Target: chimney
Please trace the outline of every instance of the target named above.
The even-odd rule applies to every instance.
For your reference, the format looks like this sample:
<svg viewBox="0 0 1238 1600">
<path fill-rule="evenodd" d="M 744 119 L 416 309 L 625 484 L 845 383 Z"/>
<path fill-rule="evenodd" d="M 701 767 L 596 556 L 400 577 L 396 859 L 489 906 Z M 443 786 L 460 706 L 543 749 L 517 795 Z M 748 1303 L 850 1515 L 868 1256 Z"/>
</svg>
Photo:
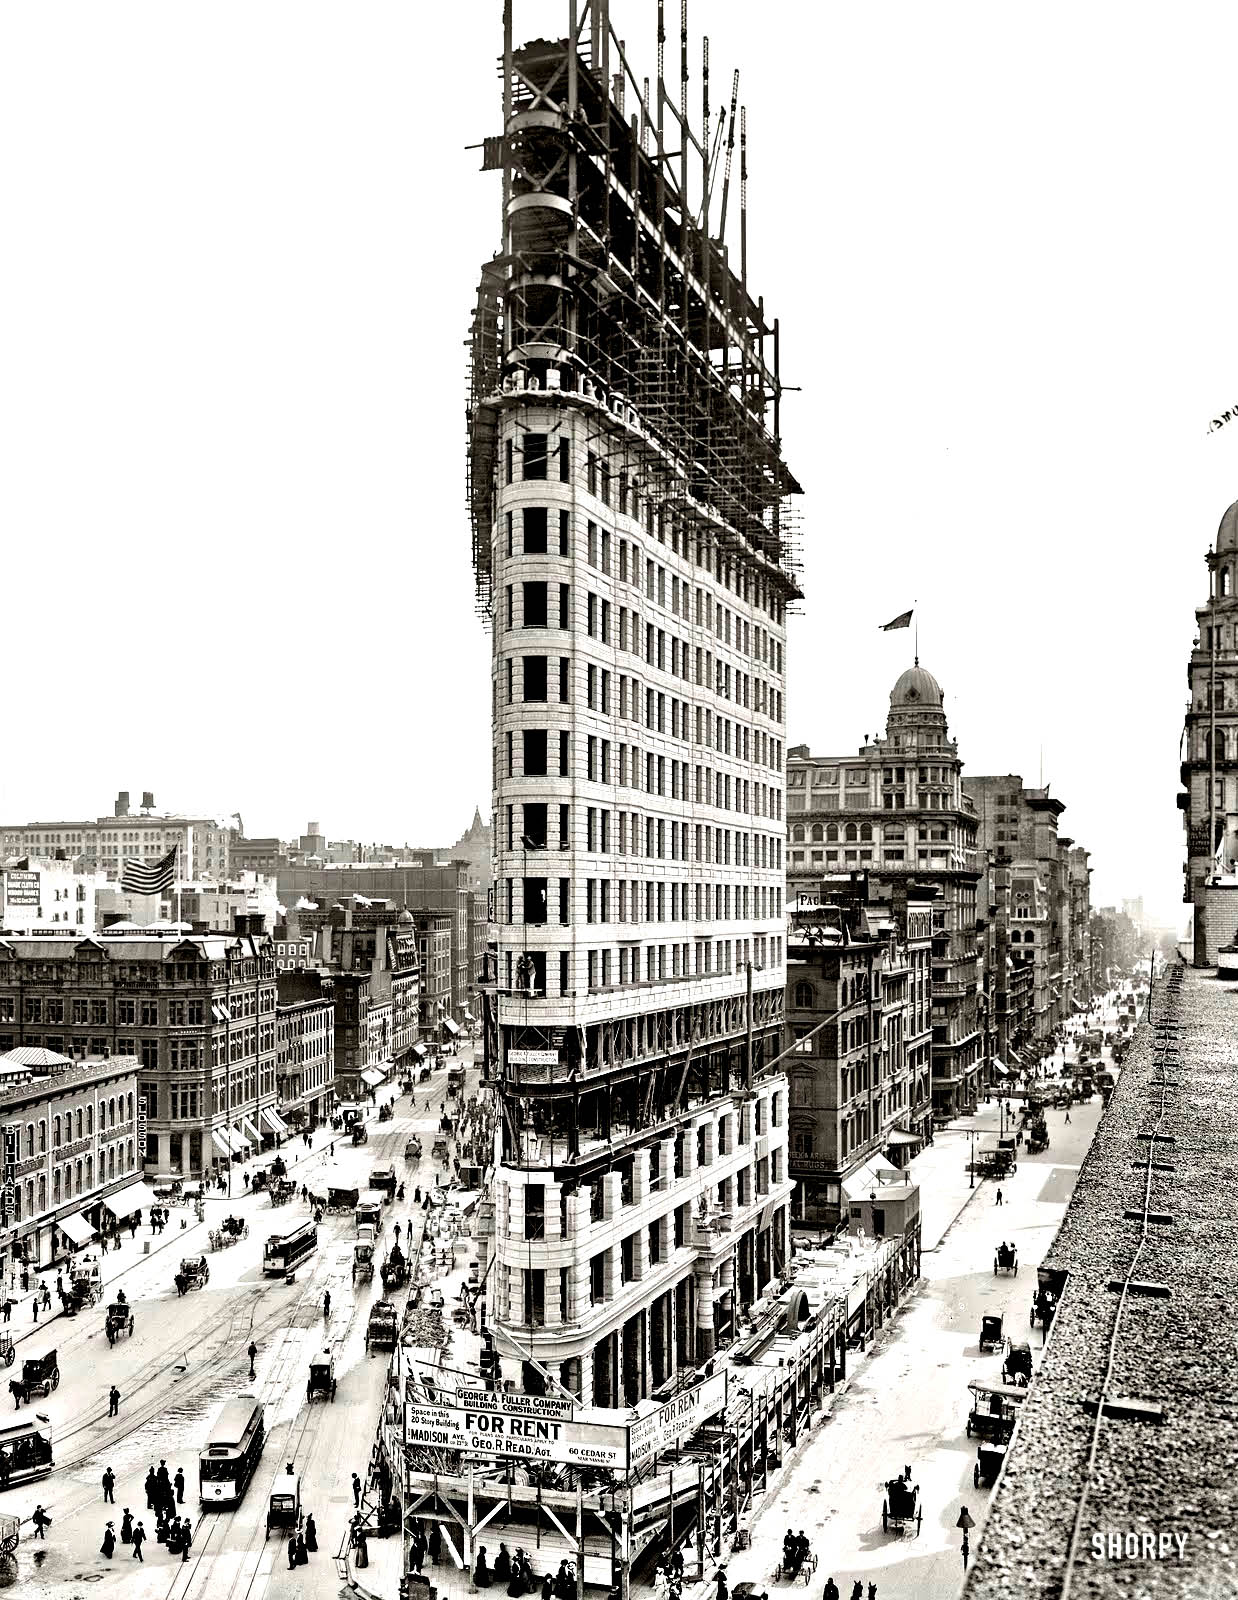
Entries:
<svg viewBox="0 0 1238 1600">
<path fill-rule="evenodd" d="M 120 818 L 129 816 L 129 807 L 130 795 L 128 791 L 120 791 L 115 802 L 114 813 L 115 817 Z"/>
</svg>

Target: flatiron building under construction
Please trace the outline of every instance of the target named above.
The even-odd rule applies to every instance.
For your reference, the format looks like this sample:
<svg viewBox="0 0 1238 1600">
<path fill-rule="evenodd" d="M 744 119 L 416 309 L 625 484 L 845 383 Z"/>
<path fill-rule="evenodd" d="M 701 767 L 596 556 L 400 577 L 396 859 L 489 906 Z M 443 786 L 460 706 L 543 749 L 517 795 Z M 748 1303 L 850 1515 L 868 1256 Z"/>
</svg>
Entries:
<svg viewBox="0 0 1238 1600">
<path fill-rule="evenodd" d="M 783 1268 L 788 1253 L 787 1081 L 778 1067 L 784 1002 L 784 651 L 786 606 L 798 596 L 789 497 L 799 492 L 779 449 L 779 331 L 747 284 L 746 126 L 735 95 L 711 113 L 706 42 L 699 117 L 689 117 L 686 25 L 676 97 L 664 81 L 661 15 L 656 83 L 636 79 L 602 4 L 571 5 L 567 38 L 514 46 L 508 5 L 502 67 L 504 133 L 485 142 L 484 167 L 502 172 L 502 250 L 483 270 L 470 341 L 469 484 L 479 602 L 492 627 L 495 982 L 487 1000 L 487 1070 L 502 1105 L 492 1245 L 486 1264 L 488 1319 L 498 1353 L 530 1393 L 557 1384 L 593 1407 L 624 1407 L 669 1388 L 711 1357 Z M 727 245 L 728 204 L 738 249 Z"/>
</svg>

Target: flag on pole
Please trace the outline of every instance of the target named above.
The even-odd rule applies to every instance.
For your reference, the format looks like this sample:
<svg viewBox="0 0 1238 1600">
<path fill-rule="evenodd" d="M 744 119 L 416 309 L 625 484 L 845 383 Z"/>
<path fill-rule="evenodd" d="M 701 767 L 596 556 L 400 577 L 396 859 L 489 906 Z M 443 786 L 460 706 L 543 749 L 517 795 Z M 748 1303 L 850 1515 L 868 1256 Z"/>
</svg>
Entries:
<svg viewBox="0 0 1238 1600">
<path fill-rule="evenodd" d="M 170 852 L 153 865 L 132 859 L 125 860 L 122 875 L 122 890 L 145 895 L 160 893 L 172 886 L 174 880 L 179 846 L 174 846 Z"/>
<path fill-rule="evenodd" d="M 908 610 L 882 626 L 879 631 L 888 631 L 906 628 L 911 624 L 914 610 Z"/>
</svg>

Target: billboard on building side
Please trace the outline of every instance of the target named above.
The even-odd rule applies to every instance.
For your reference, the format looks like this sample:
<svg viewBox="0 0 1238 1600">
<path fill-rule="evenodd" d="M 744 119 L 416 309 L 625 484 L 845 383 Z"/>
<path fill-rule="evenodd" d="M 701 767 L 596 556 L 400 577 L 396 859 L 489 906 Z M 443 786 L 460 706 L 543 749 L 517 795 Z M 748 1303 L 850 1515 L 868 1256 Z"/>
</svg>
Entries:
<svg viewBox="0 0 1238 1600">
<path fill-rule="evenodd" d="M 405 1445 L 453 1450 L 474 1455 L 532 1460 L 624 1470 L 628 1463 L 628 1427 L 577 1419 L 597 1414 L 551 1398 L 509 1393 L 460 1390 L 442 1400 L 405 1404 Z"/>
<path fill-rule="evenodd" d="M 713 1416 L 725 1410 L 727 1399 L 727 1374 L 724 1370 L 665 1402 L 660 1408 L 635 1422 L 629 1427 L 629 1464 L 634 1469 L 654 1453 L 674 1448 L 680 1441 L 689 1436 Z"/>
<path fill-rule="evenodd" d="M 5 873 L 5 902 L 11 906 L 26 906 L 38 907 L 40 903 L 40 874 L 35 871 L 12 870 Z"/>
</svg>

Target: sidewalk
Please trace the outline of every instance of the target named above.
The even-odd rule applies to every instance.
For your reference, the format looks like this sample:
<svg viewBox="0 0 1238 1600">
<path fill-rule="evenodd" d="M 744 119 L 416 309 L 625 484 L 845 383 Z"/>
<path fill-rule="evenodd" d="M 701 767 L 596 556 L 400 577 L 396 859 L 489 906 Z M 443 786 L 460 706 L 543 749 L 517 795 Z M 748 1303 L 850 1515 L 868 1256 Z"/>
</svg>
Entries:
<svg viewBox="0 0 1238 1600">
<path fill-rule="evenodd" d="M 977 1179 L 973 1188 L 971 1180 L 972 1134 L 978 1147 L 981 1139 L 999 1135 L 1000 1101 L 993 1099 L 979 1104 L 976 1113 L 958 1118 L 935 1133 L 934 1141 L 909 1162 L 909 1173 L 920 1185 L 922 1253 L 934 1253 L 967 1205 L 984 1189 L 985 1180 Z"/>
</svg>

